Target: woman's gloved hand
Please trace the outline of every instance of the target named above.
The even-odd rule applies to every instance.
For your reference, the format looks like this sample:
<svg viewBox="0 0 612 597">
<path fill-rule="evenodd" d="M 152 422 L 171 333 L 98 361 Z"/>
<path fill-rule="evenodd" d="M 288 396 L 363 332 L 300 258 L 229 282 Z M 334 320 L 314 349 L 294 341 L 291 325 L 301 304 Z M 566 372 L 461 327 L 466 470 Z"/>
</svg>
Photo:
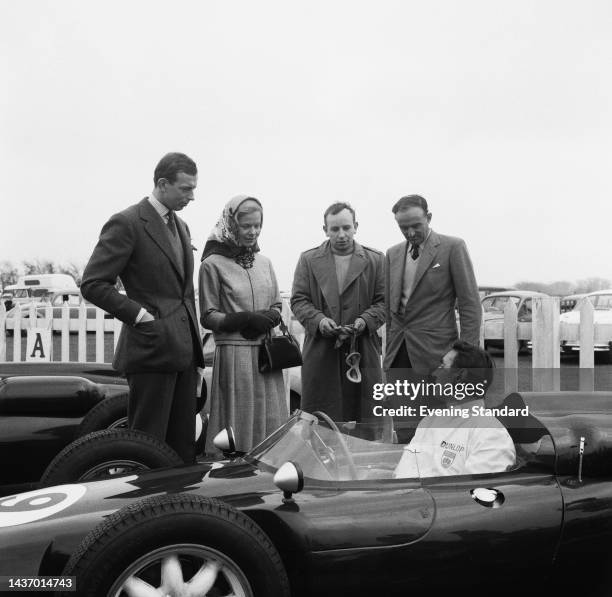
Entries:
<svg viewBox="0 0 612 597">
<path fill-rule="evenodd" d="M 242 312 L 230 313 L 226 314 L 224 320 L 219 325 L 220 331 L 231 332 L 240 331 L 249 325 L 254 314 L 252 311 L 244 311 Z"/>
<path fill-rule="evenodd" d="M 271 324 L 272 324 L 269 329 L 275 327 L 280 324 L 281 320 L 281 316 L 278 310 L 274 309 L 267 310 L 261 310 L 254 312 L 262 315 L 270 320 Z"/>
<path fill-rule="evenodd" d="M 270 330 L 276 325 L 271 317 L 260 312 L 252 312 L 250 321 L 247 326 L 241 330 L 241 334 L 247 339 L 254 339 Z"/>
</svg>

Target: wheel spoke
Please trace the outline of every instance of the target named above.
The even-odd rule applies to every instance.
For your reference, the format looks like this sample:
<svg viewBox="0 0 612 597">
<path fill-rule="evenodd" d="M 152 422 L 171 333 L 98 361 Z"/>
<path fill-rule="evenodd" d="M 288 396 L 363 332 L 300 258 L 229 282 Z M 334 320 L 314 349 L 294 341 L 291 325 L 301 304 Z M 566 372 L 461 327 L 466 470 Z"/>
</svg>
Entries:
<svg viewBox="0 0 612 597">
<path fill-rule="evenodd" d="M 217 578 L 221 566 L 219 562 L 213 560 L 203 565 L 200 569 L 187 584 L 187 588 L 186 597 L 202 597 L 208 594 L 209 590 L 213 587 Z"/>
<path fill-rule="evenodd" d="M 126 592 L 129 597 L 161 597 L 163 594 L 156 588 L 139 578 L 132 576 L 126 580 L 122 588 Z"/>
<path fill-rule="evenodd" d="M 160 592 L 163 596 L 169 593 L 181 596 L 184 589 L 184 582 L 182 568 L 176 553 L 167 557 L 163 558 L 161 566 L 161 579 L 162 583 L 160 588 Z"/>
</svg>

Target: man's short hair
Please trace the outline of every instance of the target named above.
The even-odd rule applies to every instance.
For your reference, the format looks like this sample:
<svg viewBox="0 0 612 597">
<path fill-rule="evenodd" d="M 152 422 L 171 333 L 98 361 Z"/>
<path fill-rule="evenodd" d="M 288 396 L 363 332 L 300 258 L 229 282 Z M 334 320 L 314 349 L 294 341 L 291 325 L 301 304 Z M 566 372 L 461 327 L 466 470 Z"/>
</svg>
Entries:
<svg viewBox="0 0 612 597">
<path fill-rule="evenodd" d="M 171 152 L 162 157 L 155 169 L 154 174 L 154 186 L 162 178 L 166 179 L 171 185 L 176 181 L 179 171 L 192 176 L 197 175 L 197 167 L 194 161 L 185 154 L 176 152 Z"/>
<path fill-rule="evenodd" d="M 453 344 L 452 348 L 457 354 L 452 365 L 452 369 L 462 369 L 466 371 L 466 376 L 462 381 L 469 383 L 476 384 L 481 383 L 486 388 L 490 387 L 493 380 L 494 361 L 486 351 L 479 347 L 462 340 L 458 340 Z"/>
<path fill-rule="evenodd" d="M 353 219 L 353 223 L 357 222 L 356 221 L 356 213 L 353 207 L 349 203 L 345 202 L 336 202 L 331 205 L 325 210 L 324 215 L 324 226 L 328 226 L 326 220 L 328 214 L 335 215 L 345 209 L 349 210 L 351 212 Z"/>
<path fill-rule="evenodd" d="M 427 200 L 423 197 L 419 195 L 408 195 L 399 199 L 394 205 L 392 209 L 393 215 L 401 211 L 405 211 L 411 207 L 419 207 L 423 209 L 425 216 L 429 213 Z"/>
</svg>

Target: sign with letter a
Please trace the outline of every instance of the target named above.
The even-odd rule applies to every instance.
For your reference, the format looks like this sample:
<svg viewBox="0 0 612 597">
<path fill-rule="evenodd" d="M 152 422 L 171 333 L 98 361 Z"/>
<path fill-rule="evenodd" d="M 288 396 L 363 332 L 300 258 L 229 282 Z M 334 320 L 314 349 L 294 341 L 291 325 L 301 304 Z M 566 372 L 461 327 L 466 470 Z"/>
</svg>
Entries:
<svg viewBox="0 0 612 597">
<path fill-rule="evenodd" d="M 36 328 L 27 328 L 26 361 L 51 361 L 51 356 L 52 338 L 50 329 Z"/>
</svg>

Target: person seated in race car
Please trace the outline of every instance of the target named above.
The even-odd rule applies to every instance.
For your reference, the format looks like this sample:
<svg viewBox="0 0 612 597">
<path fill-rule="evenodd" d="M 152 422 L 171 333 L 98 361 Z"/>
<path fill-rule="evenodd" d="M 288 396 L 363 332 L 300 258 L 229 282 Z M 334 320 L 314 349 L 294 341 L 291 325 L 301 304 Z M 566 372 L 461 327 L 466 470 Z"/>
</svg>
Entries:
<svg viewBox="0 0 612 597">
<path fill-rule="evenodd" d="M 457 341 L 444 357 L 440 366 L 434 373 L 436 389 L 441 395 L 442 404 L 434 404 L 432 400 L 424 409 L 429 413 L 419 422 L 413 438 L 405 448 L 394 474 L 395 478 L 424 477 L 501 472 L 508 470 L 515 464 L 516 453 L 513 441 L 508 432 L 498 419 L 485 412 L 484 396 L 493 379 L 493 363 L 487 352 L 464 341 Z"/>
</svg>

